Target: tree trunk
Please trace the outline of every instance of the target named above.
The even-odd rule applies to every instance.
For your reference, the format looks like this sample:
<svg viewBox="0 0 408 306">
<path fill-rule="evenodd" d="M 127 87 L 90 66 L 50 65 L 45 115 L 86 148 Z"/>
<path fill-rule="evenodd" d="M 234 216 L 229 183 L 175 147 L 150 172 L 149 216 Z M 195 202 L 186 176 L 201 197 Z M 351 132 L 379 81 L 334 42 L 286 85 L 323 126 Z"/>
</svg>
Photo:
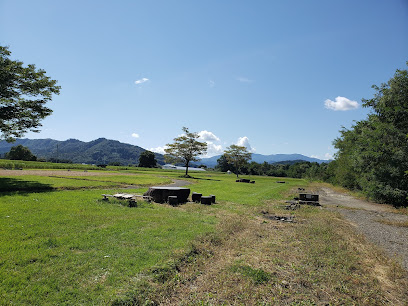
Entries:
<svg viewBox="0 0 408 306">
<path fill-rule="evenodd" d="M 186 165 L 186 171 L 185 175 L 187 178 L 188 174 L 189 161 L 187 161 L 185 167 Z"/>
</svg>

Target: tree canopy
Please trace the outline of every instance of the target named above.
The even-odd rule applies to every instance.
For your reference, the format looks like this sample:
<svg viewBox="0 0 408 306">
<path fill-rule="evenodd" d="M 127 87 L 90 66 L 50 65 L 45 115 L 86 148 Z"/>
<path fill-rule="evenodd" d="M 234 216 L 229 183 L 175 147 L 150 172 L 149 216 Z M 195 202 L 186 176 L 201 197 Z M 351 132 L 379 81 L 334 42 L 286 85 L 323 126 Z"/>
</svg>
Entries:
<svg viewBox="0 0 408 306">
<path fill-rule="evenodd" d="M 33 155 L 31 151 L 28 148 L 21 145 L 16 145 L 18 146 L 13 146 L 8 153 L 4 154 L 6 159 L 15 160 L 34 161 L 38 160 L 37 159 L 37 157 Z"/>
<path fill-rule="evenodd" d="M 59 94 L 61 87 L 56 85 L 57 81 L 53 80 L 45 74 L 46 72 L 41 69 L 36 69 L 35 65 L 23 66 L 23 62 L 9 59 L 11 53 L 8 49 L 8 47 L 0 46 L 0 140 L 4 139 L 10 142 L 19 137 L 23 136 L 25 132 L 30 131 L 38 132 L 37 128 L 41 126 L 40 121 L 52 113 L 51 109 L 44 105 L 52 99 L 52 94 Z"/>
<path fill-rule="evenodd" d="M 198 141 L 199 136 L 196 132 L 191 132 L 185 127 L 182 128 L 184 134 L 178 137 L 174 138 L 174 142 L 166 145 L 167 147 L 165 150 L 165 161 L 171 163 L 182 163 L 186 168 L 185 176 L 188 176 L 188 171 L 189 165 L 191 161 L 197 161 L 200 159 L 198 157 L 206 153 L 207 151 L 207 143 Z"/>
<path fill-rule="evenodd" d="M 399 206 L 406 206 L 408 201 L 408 182 L 406 174 L 408 166 L 408 70 L 397 70 L 393 78 L 379 86 L 373 86 L 376 92 L 372 99 L 363 99 L 363 106 L 372 109 L 366 120 L 359 121 L 350 129 L 341 129 L 341 136 L 334 141 L 334 145 L 338 150 L 335 161 L 332 166 L 335 182 L 352 189 L 362 190 L 372 199 L 378 202 L 393 204 Z"/>
<path fill-rule="evenodd" d="M 138 166 L 140 167 L 151 168 L 155 167 L 157 163 L 157 161 L 153 152 L 147 150 L 143 152 L 142 152 L 139 157 L 139 162 Z"/>
<path fill-rule="evenodd" d="M 232 146 L 227 147 L 225 151 L 224 150 L 224 155 L 227 161 L 232 164 L 234 165 L 236 175 L 239 177 L 239 174 L 241 167 L 245 165 L 251 158 L 252 154 L 248 152 L 246 147 L 242 146 L 234 145 L 230 145 Z"/>
</svg>

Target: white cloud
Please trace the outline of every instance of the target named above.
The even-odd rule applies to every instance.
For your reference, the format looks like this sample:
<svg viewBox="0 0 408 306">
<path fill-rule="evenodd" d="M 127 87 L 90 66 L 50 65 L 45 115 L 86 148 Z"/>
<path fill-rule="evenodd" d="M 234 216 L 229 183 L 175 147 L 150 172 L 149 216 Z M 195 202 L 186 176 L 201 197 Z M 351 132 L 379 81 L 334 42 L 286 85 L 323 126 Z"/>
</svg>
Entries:
<svg viewBox="0 0 408 306">
<path fill-rule="evenodd" d="M 210 157 L 223 154 L 224 149 L 223 151 L 222 145 L 218 145 L 213 143 L 214 142 L 207 142 L 207 152 L 205 156 L 203 157 Z"/>
<path fill-rule="evenodd" d="M 135 138 L 139 138 L 140 136 L 140 135 L 136 133 L 132 133 L 131 136 Z"/>
<path fill-rule="evenodd" d="M 328 99 L 325 100 L 325 108 L 330 109 L 336 111 L 345 111 L 349 110 L 356 109 L 359 107 L 359 103 L 356 101 L 350 100 L 344 97 L 342 97 L 338 96 L 335 100 L 335 101 Z"/>
<path fill-rule="evenodd" d="M 208 82 L 209 86 L 209 87 L 213 88 L 215 86 L 215 82 L 213 80 L 209 80 L 209 84 Z"/>
<path fill-rule="evenodd" d="M 248 83 L 252 83 L 255 81 L 250 79 L 249 79 L 245 77 L 236 77 L 236 80 L 240 81 L 238 82 Z"/>
<path fill-rule="evenodd" d="M 250 143 L 249 142 L 249 138 L 245 136 L 243 137 L 239 137 L 238 142 L 237 140 L 237 144 L 238 146 L 242 146 L 246 147 L 249 152 L 254 153 L 256 152 L 256 149 L 251 147 Z"/>
<path fill-rule="evenodd" d="M 326 153 L 324 157 L 325 160 L 328 160 L 333 159 L 333 155 L 330 153 Z"/>
<path fill-rule="evenodd" d="M 208 142 L 209 141 L 220 141 L 220 140 L 216 135 L 211 132 L 204 130 L 198 133 L 200 139 Z"/>
<path fill-rule="evenodd" d="M 143 79 L 136 80 L 135 83 L 137 85 L 144 83 L 150 80 L 147 78 L 141 78 Z"/>
<path fill-rule="evenodd" d="M 217 155 L 223 154 L 223 149 L 221 144 L 217 144 L 213 142 L 220 142 L 220 138 L 218 137 L 213 133 L 209 131 L 205 130 L 198 132 L 200 142 L 201 141 L 203 141 L 207 143 L 207 152 L 203 157 L 208 158 L 206 157 L 211 157 Z"/>
<path fill-rule="evenodd" d="M 325 153 L 323 158 L 319 155 L 311 155 L 312 158 L 320 159 L 325 160 L 331 160 L 333 159 L 333 155 L 330 153 Z"/>
<path fill-rule="evenodd" d="M 159 147 L 161 146 L 154 148 L 147 149 L 149 150 L 149 151 L 162 154 L 165 154 L 165 151 L 164 151 L 167 147 L 168 146 Z"/>
</svg>

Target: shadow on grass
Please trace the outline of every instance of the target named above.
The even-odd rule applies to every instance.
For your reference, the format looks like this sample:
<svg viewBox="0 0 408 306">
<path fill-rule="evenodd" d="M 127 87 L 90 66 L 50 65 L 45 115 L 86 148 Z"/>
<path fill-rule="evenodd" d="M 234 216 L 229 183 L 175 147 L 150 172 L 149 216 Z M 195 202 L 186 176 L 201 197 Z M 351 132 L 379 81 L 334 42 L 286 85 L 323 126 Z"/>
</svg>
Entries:
<svg viewBox="0 0 408 306">
<path fill-rule="evenodd" d="M 48 192 L 54 190 L 54 189 L 51 185 L 47 184 L 40 183 L 35 181 L 27 181 L 15 178 L 7 178 L 4 177 L 0 178 L 0 196 L 2 196 L 6 195 L 11 192 L 21 191 L 24 192 Z"/>
<path fill-rule="evenodd" d="M 186 175 L 181 175 L 183 176 L 179 176 L 179 178 L 187 178 L 199 180 L 203 180 L 214 181 L 220 181 L 222 180 L 214 179 L 202 178 L 190 176 L 191 175 L 184 176 Z"/>
</svg>

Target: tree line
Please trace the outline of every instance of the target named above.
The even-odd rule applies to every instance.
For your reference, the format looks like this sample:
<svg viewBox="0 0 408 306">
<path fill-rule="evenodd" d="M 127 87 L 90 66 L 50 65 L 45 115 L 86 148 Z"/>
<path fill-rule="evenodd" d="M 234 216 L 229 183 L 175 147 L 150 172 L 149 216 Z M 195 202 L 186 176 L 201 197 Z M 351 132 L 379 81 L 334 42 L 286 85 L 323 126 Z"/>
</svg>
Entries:
<svg viewBox="0 0 408 306">
<path fill-rule="evenodd" d="M 397 70 L 393 78 L 379 86 L 372 85 L 376 93 L 372 99 L 363 99 L 363 107 L 370 109 L 370 113 L 366 119 L 357 122 L 349 129 L 342 128 L 340 137 L 334 140 L 334 145 L 338 151 L 331 166 L 334 172 L 334 178 L 333 182 L 350 189 L 360 190 L 373 200 L 380 203 L 388 203 L 397 206 L 407 206 L 408 202 L 408 76 L 408 70 Z"/>
<path fill-rule="evenodd" d="M 266 162 L 262 163 L 253 162 L 246 162 L 241 165 L 238 172 L 234 164 L 229 162 L 226 156 L 222 155 L 217 161 L 216 170 L 223 172 L 230 171 L 234 173 L 240 173 L 248 175 L 255 175 L 280 177 L 303 178 L 322 181 L 330 181 L 330 169 L 328 169 L 329 163 L 322 163 L 303 161 L 289 161 L 270 164 Z"/>
<path fill-rule="evenodd" d="M 372 87 L 375 91 L 374 97 L 370 99 L 362 99 L 363 107 L 370 109 L 370 113 L 366 119 L 356 122 L 350 129 L 342 128 L 339 137 L 333 141 L 334 147 L 338 150 L 332 162 L 320 164 L 307 162 L 301 162 L 290 164 L 259 164 L 252 162 L 241 166 L 241 171 L 247 174 L 266 175 L 283 177 L 306 178 L 326 181 L 353 190 L 361 191 L 370 199 L 376 202 L 392 204 L 396 206 L 408 206 L 408 70 L 397 70 L 394 76 L 389 81 L 378 86 L 374 85 Z M 217 168 L 221 171 L 236 171 L 233 164 L 229 163 L 226 156 L 222 156 L 218 161 Z"/>
<path fill-rule="evenodd" d="M 243 147 L 232 145 L 226 149 L 217 166 L 220 171 L 233 171 L 237 176 L 241 173 L 273 176 L 317 179 L 327 181 L 354 190 L 362 191 L 371 199 L 380 203 L 388 203 L 397 206 L 408 206 L 408 70 L 397 70 L 393 78 L 379 86 L 372 86 L 376 92 L 372 99 L 363 99 L 363 107 L 370 109 L 367 119 L 356 122 L 350 129 L 342 128 L 340 135 L 333 143 L 337 151 L 333 162 L 320 164 L 307 162 L 288 164 L 249 163 L 251 154 Z M 38 131 L 42 120 L 53 112 L 45 105 L 51 101 L 52 95 L 59 95 L 60 89 L 56 81 L 45 75 L 45 71 L 32 65 L 24 67 L 22 62 L 10 59 L 11 52 L 6 47 L 0 46 L 0 140 L 11 141 L 29 131 Z M 197 161 L 199 156 L 205 154 L 207 147 L 206 143 L 198 141 L 198 134 L 190 132 L 187 128 L 183 128 L 185 134 L 174 139 L 174 143 L 167 145 L 165 160 L 184 163 L 187 177 L 190 162 Z M 150 153 L 144 153 L 149 154 L 144 161 L 151 166 L 154 162 Z M 20 147 L 15 153 L 24 153 Z"/>
</svg>

